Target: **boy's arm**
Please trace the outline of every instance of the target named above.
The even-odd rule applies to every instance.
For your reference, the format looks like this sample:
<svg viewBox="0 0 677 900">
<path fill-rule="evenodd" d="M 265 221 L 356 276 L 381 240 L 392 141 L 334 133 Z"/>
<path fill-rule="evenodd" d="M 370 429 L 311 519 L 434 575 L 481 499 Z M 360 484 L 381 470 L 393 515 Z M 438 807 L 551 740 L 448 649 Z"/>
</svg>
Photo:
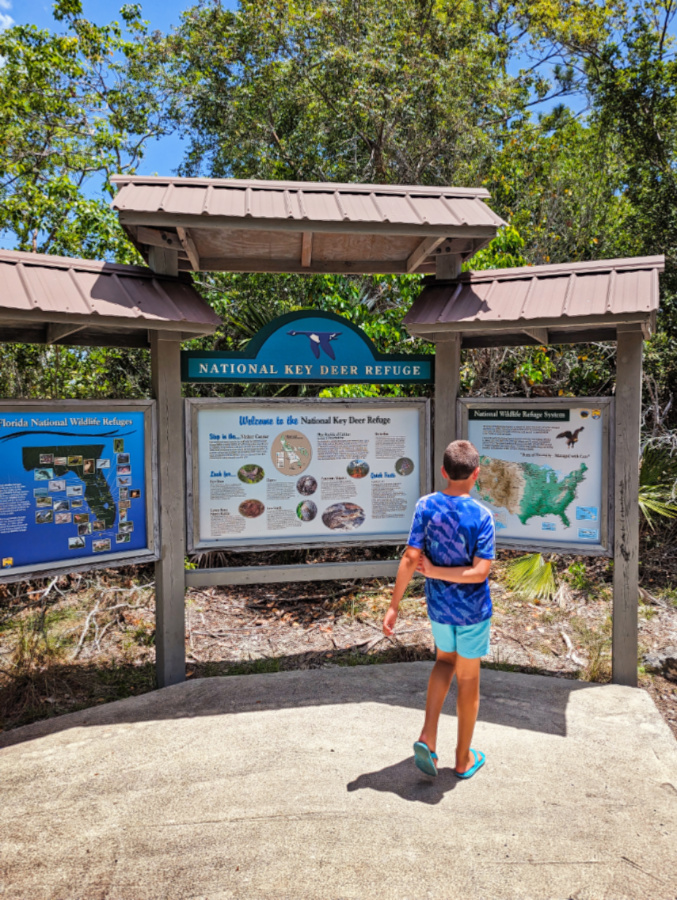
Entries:
<svg viewBox="0 0 677 900">
<path fill-rule="evenodd" d="M 419 560 L 422 556 L 422 551 L 418 548 L 407 546 L 400 562 L 389 608 L 386 613 L 383 622 L 383 633 L 389 636 L 393 634 L 400 603 L 407 587 L 419 564 Z"/>
<path fill-rule="evenodd" d="M 492 560 L 474 556 L 472 566 L 447 567 L 435 565 L 422 553 L 417 568 L 424 576 L 453 583 L 482 583 L 488 578 Z"/>
</svg>

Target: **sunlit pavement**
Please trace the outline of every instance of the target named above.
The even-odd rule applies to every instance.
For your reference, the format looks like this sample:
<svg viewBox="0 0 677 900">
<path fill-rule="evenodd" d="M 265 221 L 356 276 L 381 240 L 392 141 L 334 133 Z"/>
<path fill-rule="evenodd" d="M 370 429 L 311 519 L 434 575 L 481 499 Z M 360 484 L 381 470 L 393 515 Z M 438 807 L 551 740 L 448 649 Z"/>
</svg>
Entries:
<svg viewBox="0 0 677 900">
<path fill-rule="evenodd" d="M 0 736 L 1 845 L 0 896 L 13 899 L 173 898 L 290 898 L 361 898 L 567 900 L 674 900 L 677 890 L 677 743 L 645 691 L 497 671 L 483 671 L 481 711 L 474 746 L 486 752 L 487 764 L 472 780 L 460 781 L 452 775 L 455 724 L 453 696 L 440 726 L 440 775 L 433 781 L 413 766 L 411 747 L 421 725 L 429 662 L 204 679 L 31 726 Z"/>
</svg>

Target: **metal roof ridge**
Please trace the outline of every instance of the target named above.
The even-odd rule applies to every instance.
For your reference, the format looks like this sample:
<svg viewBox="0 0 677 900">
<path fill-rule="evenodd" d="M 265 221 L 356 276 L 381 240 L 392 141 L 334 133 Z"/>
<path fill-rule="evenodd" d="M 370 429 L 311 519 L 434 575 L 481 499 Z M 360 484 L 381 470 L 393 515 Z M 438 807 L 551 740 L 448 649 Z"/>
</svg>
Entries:
<svg viewBox="0 0 677 900">
<path fill-rule="evenodd" d="M 332 193 L 336 191 L 366 193 L 402 194 L 411 193 L 439 197 L 446 195 L 450 197 L 489 198 L 491 193 L 485 188 L 421 185 L 406 185 L 372 184 L 357 182 L 352 183 L 287 181 L 251 179 L 222 179 L 198 177 L 146 176 L 117 174 L 110 177 L 111 182 L 120 187 L 131 185 L 165 185 L 203 187 L 226 188 L 274 190 L 298 190 Z"/>
<path fill-rule="evenodd" d="M 665 259 L 664 255 L 658 255 L 647 257 L 636 257 L 541 265 L 535 265 L 500 269 L 472 270 L 461 273 L 459 280 L 468 283 L 473 283 L 492 280 L 509 280 L 545 276 L 566 276 L 572 274 L 591 274 L 625 270 L 656 270 L 660 272 L 664 271 Z"/>
</svg>

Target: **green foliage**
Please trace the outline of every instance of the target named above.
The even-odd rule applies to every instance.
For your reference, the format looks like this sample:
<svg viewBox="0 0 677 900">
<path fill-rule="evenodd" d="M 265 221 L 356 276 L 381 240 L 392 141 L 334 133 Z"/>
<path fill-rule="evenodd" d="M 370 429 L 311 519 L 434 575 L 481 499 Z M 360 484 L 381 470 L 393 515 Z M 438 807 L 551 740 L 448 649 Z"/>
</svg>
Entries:
<svg viewBox="0 0 677 900">
<path fill-rule="evenodd" d="M 497 269 L 519 267 L 527 265 L 528 261 L 524 255 L 525 241 L 516 228 L 510 225 L 499 229 L 495 238 L 489 243 L 488 247 L 478 252 L 473 256 L 471 261 L 464 264 L 463 269 L 476 271 L 488 269 Z"/>
<path fill-rule="evenodd" d="M 677 455 L 670 447 L 650 444 L 644 448 L 641 459 L 639 485 L 639 508 L 652 531 L 655 527 L 654 516 L 671 519 L 677 518 Z"/>
<path fill-rule="evenodd" d="M 506 62 L 511 43 L 510 28 L 517 18 L 510 5 L 497 10 L 489 4 L 371 0 L 365 4 L 347 0 L 274 0 L 264 5 L 256 0 L 241 0 L 236 12 L 224 9 L 219 2 L 203 2 L 188 11 L 178 32 L 168 38 L 173 77 L 183 90 L 172 112 L 192 142 L 184 170 L 188 175 L 207 168 L 213 175 L 325 181 L 424 184 L 476 183 L 496 135 L 511 116 L 519 116 L 532 75 L 508 76 Z"/>
<path fill-rule="evenodd" d="M 557 587 L 557 574 L 553 559 L 546 561 L 541 553 L 534 553 L 511 561 L 506 568 L 507 582 L 512 590 L 523 597 L 548 599 L 555 594 Z"/>
<path fill-rule="evenodd" d="M 567 571 L 567 580 L 573 589 L 581 591 L 588 591 L 592 586 L 585 563 L 578 561 L 568 566 Z"/>
<path fill-rule="evenodd" d="M 163 95 L 157 80 L 160 56 L 153 52 L 136 5 L 123 7 L 124 28 L 117 23 L 100 27 L 83 18 L 79 0 L 61 0 L 55 6 L 55 17 L 66 25 L 66 34 L 56 34 L 27 25 L 11 27 L 0 34 L 0 230 L 12 235 L 17 249 L 137 262 L 139 258 L 122 231 L 106 200 L 113 194 L 108 179 L 113 172 L 135 171 L 147 140 L 167 132 L 162 122 Z M 90 196 L 95 186 L 100 186 L 99 196 Z"/>
</svg>

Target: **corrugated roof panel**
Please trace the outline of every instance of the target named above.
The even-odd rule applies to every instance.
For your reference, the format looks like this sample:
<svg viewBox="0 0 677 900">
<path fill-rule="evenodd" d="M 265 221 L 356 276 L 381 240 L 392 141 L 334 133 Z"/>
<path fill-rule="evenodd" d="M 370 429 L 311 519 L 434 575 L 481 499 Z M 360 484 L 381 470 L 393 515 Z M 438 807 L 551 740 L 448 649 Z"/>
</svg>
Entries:
<svg viewBox="0 0 677 900">
<path fill-rule="evenodd" d="M 88 310 L 84 306 L 78 293 L 76 292 L 69 276 L 68 270 L 46 269 L 38 266 L 24 265 L 23 272 L 29 295 L 35 298 L 37 302 L 37 308 L 45 312 L 61 311 L 73 314 L 87 314 Z"/>
<path fill-rule="evenodd" d="M 429 327 L 436 325 L 458 326 L 460 332 L 465 324 L 493 324 L 517 333 L 531 322 L 546 320 L 560 320 L 552 325 L 576 328 L 576 319 L 590 316 L 607 317 L 612 328 L 616 316 L 647 316 L 658 307 L 657 275 L 664 267 L 663 256 L 638 260 L 628 259 L 590 262 L 464 273 L 458 282 L 427 283 L 404 320 L 414 331 L 417 325 Z"/>
<path fill-rule="evenodd" d="M 162 200 L 162 211 L 169 213 L 196 215 L 201 215 L 204 198 L 204 191 L 194 190 L 179 184 L 171 185 L 171 190 L 166 193 Z"/>
<path fill-rule="evenodd" d="M 441 311 L 439 321 L 449 322 L 470 321 L 496 314 L 496 310 L 487 304 L 487 298 L 493 283 L 482 283 L 477 285 L 463 284 L 461 292 L 457 294 L 455 300 Z M 453 292 L 449 297 L 453 299 Z"/>
<path fill-rule="evenodd" d="M 614 310 L 618 312 L 627 312 L 632 311 L 636 308 L 639 300 L 639 306 L 650 312 L 654 307 L 653 272 L 640 270 L 621 273 L 618 273 L 614 287 L 614 295 L 613 302 Z"/>
<path fill-rule="evenodd" d="M 270 191 L 252 190 L 250 196 L 250 215 L 255 218 L 264 218 L 285 219 L 288 215 L 288 208 L 285 204 L 283 191 Z"/>
<path fill-rule="evenodd" d="M 467 217 L 473 222 L 477 224 L 496 225 L 501 225 L 505 224 L 501 218 L 489 207 L 477 199 L 472 199 L 458 198 L 455 202 L 460 204 L 464 210 L 467 208 Z"/>
<path fill-rule="evenodd" d="M 212 190 L 200 190 L 203 202 L 201 210 L 201 215 L 244 217 L 246 192 L 244 189 L 225 189 L 216 187 Z"/>
<path fill-rule="evenodd" d="M 454 227 L 458 227 L 458 220 L 449 210 L 442 200 L 436 197 L 431 197 L 419 196 L 412 194 L 410 198 L 416 212 L 424 223 L 432 225 L 448 225 Z"/>
<path fill-rule="evenodd" d="M 161 278 L 149 270 L 134 266 L 115 265 L 93 261 L 0 250 L 0 314 L 4 311 L 28 313 L 39 323 L 62 320 L 64 315 L 77 317 L 101 327 L 111 318 L 128 320 L 130 326 L 142 328 L 161 323 L 179 323 L 185 332 L 206 333 L 221 324 L 221 320 L 185 279 Z"/>
<path fill-rule="evenodd" d="M 135 282 L 137 279 L 122 277 L 116 273 L 107 274 L 91 272 L 79 272 L 76 276 L 89 297 L 91 312 L 100 316 L 118 316 L 134 318 L 138 317 L 139 312 L 133 308 L 135 302 L 130 290 L 127 285 Z"/>
<path fill-rule="evenodd" d="M 520 279 L 500 285 L 501 290 L 496 290 L 492 296 L 492 306 L 500 310 L 501 317 L 505 319 L 510 318 L 520 319 L 523 315 L 523 311 L 530 300 L 534 285 L 532 279 Z"/>
<path fill-rule="evenodd" d="M 569 284 L 569 276 L 548 277 L 536 280 L 528 296 L 527 301 L 521 313 L 521 317 L 527 320 L 538 318 L 545 315 L 550 315 L 550 310 L 557 310 L 552 315 L 562 315 L 564 302 Z M 537 277 L 537 267 L 534 267 L 534 276 Z M 500 282 L 502 289 L 504 282 Z"/>
<path fill-rule="evenodd" d="M 321 221 L 343 221 L 343 216 L 341 211 L 338 206 L 333 192 L 320 192 L 304 191 L 299 193 L 298 200 L 303 209 L 305 219 Z"/>
<path fill-rule="evenodd" d="M 191 285 L 183 282 L 177 282 L 172 284 L 171 296 L 176 304 L 182 309 L 184 320 L 211 325 L 222 325 L 222 320 L 206 302 L 199 296 Z M 165 282 L 165 291 L 169 287 Z"/>
<path fill-rule="evenodd" d="M 566 314 L 571 317 L 586 315 L 600 315 L 605 313 L 609 288 L 609 281 L 610 273 L 601 273 L 577 275 L 575 288 L 569 301 Z"/>
<path fill-rule="evenodd" d="M 350 222 L 382 222 L 382 218 L 372 200 L 369 194 L 355 193 L 341 193 L 341 203 Z"/>
<path fill-rule="evenodd" d="M 438 320 L 442 306 L 449 295 L 448 287 L 439 285 L 439 287 L 432 286 L 428 287 L 421 292 L 414 302 L 412 306 L 403 319 L 405 326 L 410 322 L 414 322 L 422 324 L 434 324 Z"/>
<path fill-rule="evenodd" d="M 13 265 L 0 265 L 0 303 L 6 308 L 20 310 L 30 310 L 34 308 L 22 282 L 19 266 L 15 264 Z"/>
<path fill-rule="evenodd" d="M 381 194 L 376 195 L 379 208 L 389 222 L 409 223 L 413 225 L 421 225 L 421 219 L 417 214 L 408 196 Z"/>
<path fill-rule="evenodd" d="M 162 201 L 166 193 L 166 185 L 153 185 L 143 184 L 139 186 L 140 189 L 136 190 L 130 185 L 125 192 L 124 199 L 124 209 L 139 211 L 159 211 Z"/>
</svg>

